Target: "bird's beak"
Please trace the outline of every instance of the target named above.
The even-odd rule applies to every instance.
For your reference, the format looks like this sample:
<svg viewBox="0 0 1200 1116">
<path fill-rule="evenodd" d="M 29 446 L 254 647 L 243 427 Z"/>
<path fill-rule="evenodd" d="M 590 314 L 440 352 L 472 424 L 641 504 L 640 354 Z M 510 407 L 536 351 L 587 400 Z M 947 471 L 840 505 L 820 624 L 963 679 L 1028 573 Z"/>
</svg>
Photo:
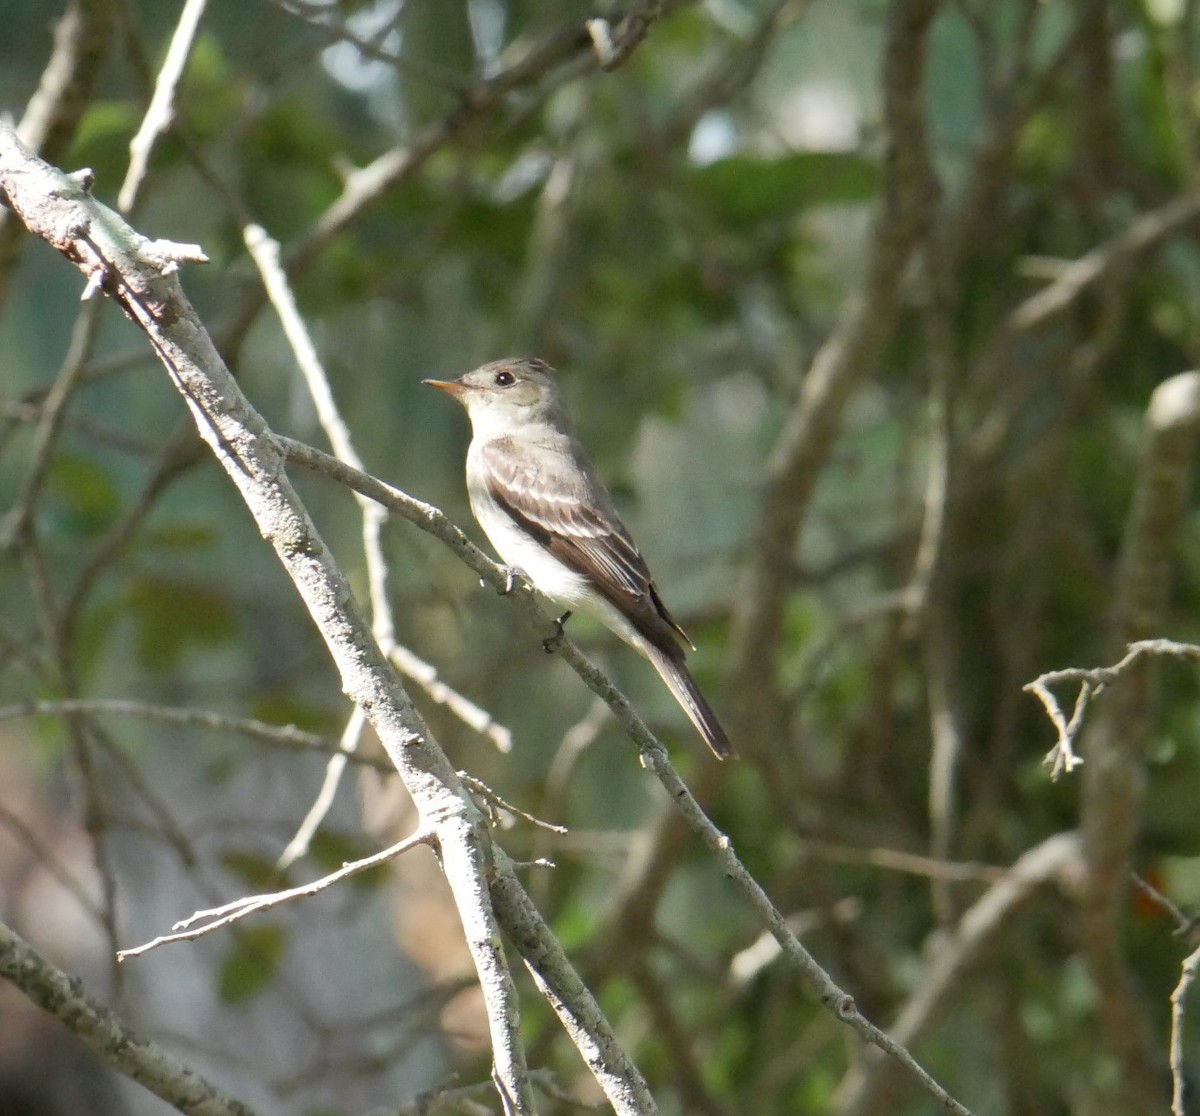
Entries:
<svg viewBox="0 0 1200 1116">
<path fill-rule="evenodd" d="M 459 399 L 468 390 L 467 386 L 458 381 L 445 381 L 433 379 L 424 379 L 422 383 L 437 388 Z"/>
</svg>

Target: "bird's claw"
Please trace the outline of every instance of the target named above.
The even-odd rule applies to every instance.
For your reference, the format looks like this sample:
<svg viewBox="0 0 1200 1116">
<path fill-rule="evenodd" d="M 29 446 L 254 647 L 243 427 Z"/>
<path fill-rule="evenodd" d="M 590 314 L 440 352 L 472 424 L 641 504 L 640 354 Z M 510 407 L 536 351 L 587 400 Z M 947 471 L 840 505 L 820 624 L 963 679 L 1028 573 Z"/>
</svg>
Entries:
<svg viewBox="0 0 1200 1116">
<path fill-rule="evenodd" d="M 519 567 L 508 565 L 501 567 L 504 573 L 505 581 L 503 586 L 499 591 L 500 595 L 506 596 L 512 593 L 519 580 L 528 582 L 528 578 Z M 488 583 L 486 579 L 481 577 L 480 581 L 482 587 L 486 587 Z"/>
<path fill-rule="evenodd" d="M 554 620 L 554 631 L 552 635 L 543 639 L 542 646 L 545 653 L 552 654 L 558 649 L 562 642 L 564 635 L 564 623 L 571 617 L 572 612 L 568 610 Z"/>
</svg>

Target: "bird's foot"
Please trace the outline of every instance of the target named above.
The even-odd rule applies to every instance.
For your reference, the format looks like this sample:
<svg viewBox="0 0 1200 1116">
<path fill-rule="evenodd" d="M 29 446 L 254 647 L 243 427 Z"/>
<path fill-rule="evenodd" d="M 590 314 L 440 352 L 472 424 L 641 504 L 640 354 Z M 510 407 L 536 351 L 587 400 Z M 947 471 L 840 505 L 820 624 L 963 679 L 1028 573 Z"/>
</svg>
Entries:
<svg viewBox="0 0 1200 1116">
<path fill-rule="evenodd" d="M 554 653 L 561 645 L 564 635 L 564 623 L 571 617 L 572 612 L 568 610 L 554 621 L 554 633 L 542 641 L 543 650 L 548 654 Z"/>
<path fill-rule="evenodd" d="M 529 582 L 529 578 L 521 568 L 510 565 L 501 566 L 504 573 L 505 579 L 504 585 L 499 591 L 500 595 L 505 596 L 511 594 L 519 581 Z M 488 584 L 486 579 L 480 578 L 481 586 L 485 588 Z"/>
</svg>

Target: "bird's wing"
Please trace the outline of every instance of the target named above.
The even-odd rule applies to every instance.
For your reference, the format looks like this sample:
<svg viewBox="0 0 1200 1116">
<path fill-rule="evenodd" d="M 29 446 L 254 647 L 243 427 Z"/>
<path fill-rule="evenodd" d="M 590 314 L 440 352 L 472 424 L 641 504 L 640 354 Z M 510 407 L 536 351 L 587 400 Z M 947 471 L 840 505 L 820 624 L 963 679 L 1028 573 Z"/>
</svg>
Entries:
<svg viewBox="0 0 1200 1116">
<path fill-rule="evenodd" d="M 690 645 L 688 637 L 670 615 L 658 595 L 646 563 L 587 462 L 581 458 L 574 442 L 564 438 L 560 444 L 536 446 L 536 452 L 507 437 L 487 443 L 482 450 L 489 493 L 504 511 L 561 562 L 586 578 L 654 644 L 663 645 L 664 625 Z"/>
</svg>

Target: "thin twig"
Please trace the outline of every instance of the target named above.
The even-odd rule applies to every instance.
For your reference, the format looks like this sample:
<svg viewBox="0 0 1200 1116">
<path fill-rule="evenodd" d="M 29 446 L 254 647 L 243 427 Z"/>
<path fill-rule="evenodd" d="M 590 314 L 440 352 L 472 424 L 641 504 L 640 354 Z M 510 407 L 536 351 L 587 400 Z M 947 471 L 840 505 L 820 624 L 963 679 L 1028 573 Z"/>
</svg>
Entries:
<svg viewBox="0 0 1200 1116">
<path fill-rule="evenodd" d="M 142 330 L 194 418 L 199 433 L 236 488 L 291 579 L 328 648 L 345 694 L 362 708 L 435 837 L 444 874 L 452 893 L 484 994 L 497 1090 L 511 1116 L 527 1116 L 535 1107 L 521 1038 L 519 1000 L 503 941 L 515 941 L 614 1108 L 623 1116 L 654 1113 L 657 1109 L 644 1080 L 520 884 L 510 860 L 493 841 L 482 816 L 380 650 L 346 579 L 289 481 L 275 436 L 241 391 L 181 287 L 176 274 L 181 264 L 204 258 L 198 247 L 145 239 L 90 196 L 86 178 L 72 178 L 31 155 L 8 126 L 0 120 L 0 193 L 29 229 L 64 253 L 85 275 L 103 274 L 102 288 Z"/>
<path fill-rule="evenodd" d="M 364 470 L 348 427 L 342 417 L 320 357 L 298 307 L 280 257 L 279 245 L 259 226 L 251 224 L 244 229 L 244 241 L 256 265 L 268 297 L 277 314 L 321 423 L 337 458 L 356 470 Z M 387 587 L 388 569 L 380 537 L 387 520 L 387 510 L 377 502 L 356 493 L 362 519 L 362 536 L 368 583 L 373 635 L 386 656 L 406 668 L 405 675 L 419 681 L 429 680 L 426 691 L 436 691 L 445 706 L 488 735 L 503 752 L 511 748 L 511 733 L 477 706 L 437 680 L 437 670 L 397 642 Z M 342 734 L 341 755 L 331 757 L 318 795 L 280 859 L 280 867 L 285 867 L 305 854 L 309 843 L 333 803 L 346 766 L 345 755 L 356 751 L 366 719 L 358 708 L 353 711 Z"/>
<path fill-rule="evenodd" d="M 569 832 L 567 828 L 544 820 L 514 805 L 481 780 L 460 770 L 459 775 L 467 786 L 491 805 L 494 805 L 507 812 L 528 822 L 535 827 L 557 835 L 565 835 Z"/>
<path fill-rule="evenodd" d="M 1080 834 L 1073 832 L 1058 833 L 1021 855 L 1004 877 L 992 885 L 967 911 L 951 933 L 939 932 L 929 963 L 889 1032 L 892 1041 L 905 1050 L 943 1013 L 947 998 L 962 987 L 962 976 L 990 944 L 996 940 L 1038 888 L 1055 881 L 1069 894 L 1077 890 L 1080 871 Z M 877 1059 L 868 1059 L 848 1073 L 839 1088 L 837 1110 L 849 1116 L 885 1110 L 879 1103 L 895 1077 L 894 1068 Z"/>
<path fill-rule="evenodd" d="M 558 652 L 594 693 L 606 702 L 640 750 L 643 764 L 657 775 L 675 806 L 716 857 L 724 873 L 734 881 L 822 1003 L 833 1015 L 903 1064 L 949 1110 L 963 1115 L 969 1111 L 951 1096 L 907 1052 L 859 1013 L 852 997 L 839 988 L 789 930 L 785 919 L 734 853 L 731 844 L 706 815 L 670 763 L 665 749 L 616 686 L 584 656 L 569 638 L 564 638 Z M 371 477 L 359 473 L 311 447 L 277 436 L 277 442 L 290 460 L 318 470 L 387 505 L 449 546 L 467 565 L 500 592 L 505 589 L 509 572 L 489 559 L 438 509 Z M 515 592 L 505 596 L 521 606 L 528 623 L 542 631 L 548 622 L 531 594 Z"/>
<path fill-rule="evenodd" d="M 1127 264 L 1129 260 L 1157 245 L 1185 225 L 1200 218 L 1200 194 L 1175 199 L 1160 208 L 1141 215 L 1131 222 L 1116 235 L 1065 266 L 1055 281 L 1019 305 L 1010 316 L 1007 327 L 1013 334 L 1032 330 L 1066 309 L 1082 294 L 1093 287 L 1115 268 Z"/>
<path fill-rule="evenodd" d="M 308 810 L 278 858 L 276 865 L 277 871 L 283 871 L 307 854 L 313 838 L 332 807 L 349 759 L 357 754 L 363 731 L 367 723 L 365 714 L 361 707 L 356 705 L 352 709 L 343 729 L 337 751 L 327 760 L 321 784 Z"/>
<path fill-rule="evenodd" d="M 1184 999 L 1200 968 L 1200 946 L 1182 962 L 1180 978 L 1170 997 L 1171 1009 L 1170 1055 L 1169 1060 L 1172 1079 L 1172 1116 L 1186 1116 L 1184 1104 L 1184 1086 L 1185 1082 L 1183 1040 L 1184 1014 Z"/>
<path fill-rule="evenodd" d="M 178 85 L 188 60 L 208 0 L 186 0 L 157 78 L 152 98 L 137 132 L 130 142 L 130 162 L 118 196 L 117 207 L 125 214 L 132 210 L 146 175 L 152 150 L 157 139 L 170 127 L 174 117 L 174 103 Z"/>
<path fill-rule="evenodd" d="M 1196 929 L 1196 920 L 1188 917 L 1180 907 L 1161 891 L 1136 872 L 1131 874 L 1131 881 L 1144 898 L 1162 910 L 1174 922 L 1176 935 L 1187 935 Z"/>
<path fill-rule="evenodd" d="M 435 834 L 430 830 L 422 829 L 411 836 L 375 854 L 343 865 L 340 869 L 315 881 L 279 892 L 243 897 L 217 908 L 198 911 L 175 924 L 175 933 L 159 936 L 144 944 L 119 951 L 116 958 L 120 961 L 143 955 L 160 946 L 182 941 L 193 940 L 238 921 L 251 914 L 267 910 L 302 897 L 310 897 L 343 880 L 380 865 L 420 845 L 435 844 Z"/>
<path fill-rule="evenodd" d="M 102 305 L 100 301 L 91 301 L 83 307 L 73 326 L 70 344 L 59 373 L 45 400 L 34 438 L 31 460 L 20 491 L 0 523 L 0 551 L 13 547 L 23 535 L 48 473 L 59 434 L 65 419 L 67 406 L 77 387 L 86 361 L 98 331 Z"/>
<path fill-rule="evenodd" d="M 443 706 L 464 724 L 489 741 L 502 754 L 511 753 L 513 744 L 512 730 L 498 722 L 490 712 L 475 703 L 441 679 L 437 668 L 398 642 L 391 649 L 390 658 L 401 674 L 418 685 L 433 702 Z"/>
<path fill-rule="evenodd" d="M 55 879 L 72 897 L 84 911 L 102 925 L 106 919 L 104 910 L 89 893 L 85 883 L 74 876 L 71 870 L 42 842 L 39 832 L 6 807 L 4 803 L 0 801 L 0 825 L 9 830 L 19 839 L 23 848 L 27 849 L 44 868 L 51 878 Z"/>
<path fill-rule="evenodd" d="M 136 701 L 117 699 L 67 699 L 52 701 L 33 701 L 0 707 L 0 720 L 34 716 L 107 715 L 122 716 L 203 729 L 223 734 L 233 733 L 248 736 L 270 746 L 327 754 L 337 751 L 338 745 L 326 737 L 307 732 L 290 725 L 274 725 L 248 718 L 240 718 L 203 710 L 159 706 Z M 383 758 L 354 756 L 354 762 L 393 774 L 395 767 Z"/>
<path fill-rule="evenodd" d="M 1200 646 L 1163 639 L 1148 639 L 1128 643 L 1126 654 L 1116 663 L 1106 667 L 1084 668 L 1066 668 L 1045 673 L 1022 687 L 1041 701 L 1058 734 L 1058 741 L 1043 760 L 1051 769 L 1051 778 L 1055 779 L 1064 771 L 1070 773 L 1084 761 L 1074 750 L 1074 744 L 1091 700 L 1129 669 L 1144 656 L 1170 656 L 1200 663 Z M 1077 682 L 1079 687 L 1071 717 L 1067 719 L 1050 687 L 1064 682 Z"/>
</svg>

